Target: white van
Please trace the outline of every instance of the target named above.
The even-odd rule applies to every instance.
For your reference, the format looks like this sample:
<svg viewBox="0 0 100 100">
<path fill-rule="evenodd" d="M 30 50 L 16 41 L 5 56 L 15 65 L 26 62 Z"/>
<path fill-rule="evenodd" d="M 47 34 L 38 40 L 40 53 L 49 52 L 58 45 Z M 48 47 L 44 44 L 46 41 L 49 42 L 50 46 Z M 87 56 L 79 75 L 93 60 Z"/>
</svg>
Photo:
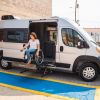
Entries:
<svg viewBox="0 0 100 100">
<path fill-rule="evenodd" d="M 28 20 L 19 20 L 15 19 L 11 20 L 1 20 L 0 23 L 0 51 L 1 67 L 5 69 L 7 69 L 11 68 L 11 64 L 13 64 L 13 62 L 19 62 L 16 64 L 20 64 L 23 62 L 24 56 L 24 52 L 20 52 L 20 50 L 23 46 L 24 44 L 28 42 L 29 38 L 29 34 L 34 31 L 37 35 L 40 41 L 41 45 L 41 50 L 43 51 L 44 57 L 44 62 L 48 62 L 54 64 L 55 66 L 55 70 L 59 70 L 61 71 L 78 73 L 81 78 L 86 81 L 92 81 L 96 79 L 98 75 L 100 68 L 100 48 L 96 43 L 83 29 L 79 28 L 79 26 L 72 22 L 68 20 L 56 17 L 53 17 L 48 19 Z"/>
</svg>

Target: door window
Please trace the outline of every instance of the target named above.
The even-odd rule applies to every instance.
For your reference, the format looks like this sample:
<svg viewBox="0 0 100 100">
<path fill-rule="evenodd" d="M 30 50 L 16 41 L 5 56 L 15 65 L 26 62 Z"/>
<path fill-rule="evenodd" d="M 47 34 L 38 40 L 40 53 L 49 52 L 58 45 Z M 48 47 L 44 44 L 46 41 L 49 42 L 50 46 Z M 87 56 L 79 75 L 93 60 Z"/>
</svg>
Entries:
<svg viewBox="0 0 100 100">
<path fill-rule="evenodd" d="M 83 39 L 79 34 L 78 32 L 72 29 L 68 28 L 63 28 L 61 32 L 62 34 L 62 39 L 64 44 L 71 47 L 77 47 L 79 42 L 82 41 L 83 41 Z"/>
<path fill-rule="evenodd" d="M 0 32 L 0 38 L 1 36 L 0 40 L 4 40 L 2 41 L 7 42 L 20 43 L 24 43 L 28 42 L 28 31 L 26 30 L 22 30 L 16 29 L 18 30 L 4 30 Z"/>
<path fill-rule="evenodd" d="M 49 35 L 50 41 L 52 41 L 56 43 L 57 41 L 57 31 L 50 31 L 50 37 Z"/>
<path fill-rule="evenodd" d="M 7 42 L 13 42 L 18 43 L 22 43 L 27 41 L 27 33 L 24 31 L 8 31 L 7 34 Z"/>
</svg>

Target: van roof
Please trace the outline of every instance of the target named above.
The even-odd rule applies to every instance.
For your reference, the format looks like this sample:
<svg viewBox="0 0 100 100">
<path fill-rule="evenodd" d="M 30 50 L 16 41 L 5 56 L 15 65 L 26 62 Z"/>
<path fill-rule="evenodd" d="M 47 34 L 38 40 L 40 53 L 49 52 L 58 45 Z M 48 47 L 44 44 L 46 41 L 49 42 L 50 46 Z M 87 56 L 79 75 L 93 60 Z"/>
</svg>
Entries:
<svg viewBox="0 0 100 100">
<path fill-rule="evenodd" d="M 28 28 L 29 27 L 29 23 L 32 22 L 55 22 L 60 19 L 58 18 L 60 17 L 50 17 L 52 18 L 47 18 L 43 19 L 45 18 L 39 19 L 18 19 L 4 20 L 0 20 L 0 29 L 9 28 Z"/>
</svg>

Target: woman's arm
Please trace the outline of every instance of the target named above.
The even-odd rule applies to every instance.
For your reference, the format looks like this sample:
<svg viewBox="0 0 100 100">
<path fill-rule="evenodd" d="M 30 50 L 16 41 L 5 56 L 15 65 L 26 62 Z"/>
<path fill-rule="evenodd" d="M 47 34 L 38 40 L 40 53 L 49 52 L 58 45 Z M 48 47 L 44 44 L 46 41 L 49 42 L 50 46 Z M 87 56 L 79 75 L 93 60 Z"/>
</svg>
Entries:
<svg viewBox="0 0 100 100">
<path fill-rule="evenodd" d="M 30 44 L 29 42 L 22 48 L 26 49 Z"/>
<path fill-rule="evenodd" d="M 40 49 L 40 44 L 37 44 L 37 50 L 36 54 L 38 57 Z"/>
<path fill-rule="evenodd" d="M 22 51 L 27 48 L 30 44 L 29 42 L 26 44 L 25 45 L 21 50 Z"/>
<path fill-rule="evenodd" d="M 38 44 L 37 46 L 37 50 L 39 53 L 40 49 L 40 44 Z"/>
</svg>

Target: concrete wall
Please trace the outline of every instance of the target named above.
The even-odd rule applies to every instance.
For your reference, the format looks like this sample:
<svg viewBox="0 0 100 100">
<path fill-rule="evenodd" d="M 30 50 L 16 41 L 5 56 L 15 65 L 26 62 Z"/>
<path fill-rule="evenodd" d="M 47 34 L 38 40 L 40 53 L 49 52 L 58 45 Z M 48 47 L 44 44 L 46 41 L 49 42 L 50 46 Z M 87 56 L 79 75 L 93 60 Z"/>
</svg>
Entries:
<svg viewBox="0 0 100 100">
<path fill-rule="evenodd" d="M 48 17 L 52 16 L 52 0 L 0 0 L 0 18 L 3 14 L 4 15 L 10 14 L 21 18 L 37 18 Z"/>
</svg>

